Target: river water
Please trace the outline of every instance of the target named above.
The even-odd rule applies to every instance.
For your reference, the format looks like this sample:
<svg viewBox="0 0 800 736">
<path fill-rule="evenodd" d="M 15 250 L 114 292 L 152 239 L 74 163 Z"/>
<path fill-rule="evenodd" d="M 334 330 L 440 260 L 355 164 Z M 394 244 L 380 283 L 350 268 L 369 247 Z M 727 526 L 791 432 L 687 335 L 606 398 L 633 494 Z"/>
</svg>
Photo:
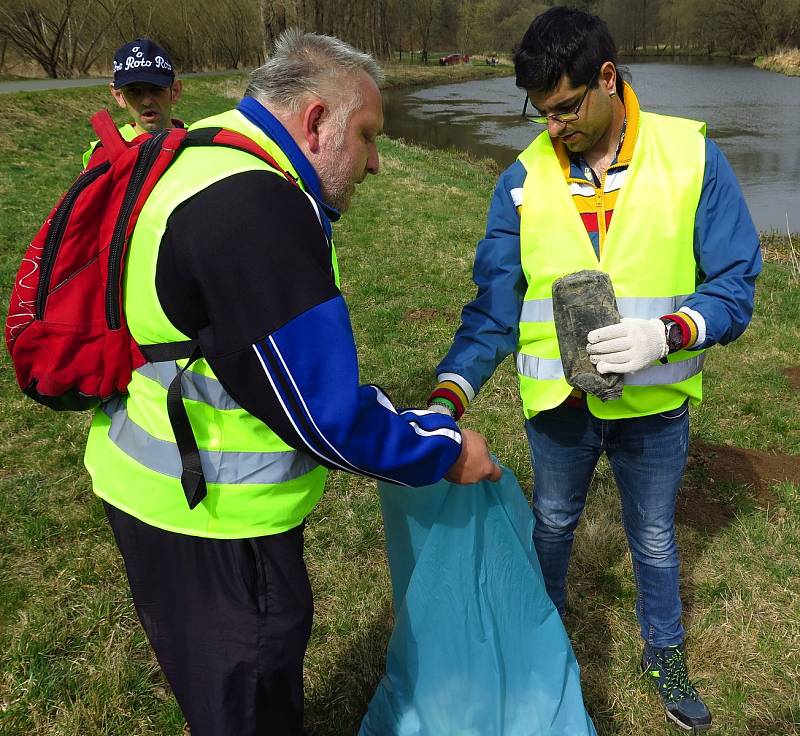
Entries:
<svg viewBox="0 0 800 736">
<path fill-rule="evenodd" d="M 800 77 L 788 77 L 743 65 L 724 63 L 672 63 L 662 61 L 625 64 L 643 109 L 707 121 L 709 133 L 727 157 L 739 179 L 758 230 L 787 232 L 787 214 L 791 232 L 800 232 Z M 481 157 L 490 157 L 508 166 L 542 128 L 521 118 L 524 93 L 514 85 L 513 77 L 465 82 L 409 91 L 385 92 L 385 131 L 389 135 L 425 145 L 443 148 L 453 147 Z"/>
</svg>

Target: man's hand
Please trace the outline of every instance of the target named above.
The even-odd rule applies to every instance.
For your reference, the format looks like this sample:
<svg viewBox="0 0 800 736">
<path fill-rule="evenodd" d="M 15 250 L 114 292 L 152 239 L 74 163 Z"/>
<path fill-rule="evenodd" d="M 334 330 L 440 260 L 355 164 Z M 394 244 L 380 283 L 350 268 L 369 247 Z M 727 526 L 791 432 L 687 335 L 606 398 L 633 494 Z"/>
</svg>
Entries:
<svg viewBox="0 0 800 736">
<path fill-rule="evenodd" d="M 588 342 L 586 349 L 590 359 L 600 374 L 613 373 L 623 374 L 635 372 L 668 354 L 665 325 L 660 319 L 623 318 L 621 322 L 591 331 L 587 336 Z"/>
<path fill-rule="evenodd" d="M 445 476 L 448 481 L 460 484 L 476 483 L 487 479 L 494 482 L 500 480 L 502 473 L 500 467 L 493 462 L 489 454 L 485 440 L 480 434 L 467 429 L 461 429 L 462 441 L 461 454 Z"/>
</svg>

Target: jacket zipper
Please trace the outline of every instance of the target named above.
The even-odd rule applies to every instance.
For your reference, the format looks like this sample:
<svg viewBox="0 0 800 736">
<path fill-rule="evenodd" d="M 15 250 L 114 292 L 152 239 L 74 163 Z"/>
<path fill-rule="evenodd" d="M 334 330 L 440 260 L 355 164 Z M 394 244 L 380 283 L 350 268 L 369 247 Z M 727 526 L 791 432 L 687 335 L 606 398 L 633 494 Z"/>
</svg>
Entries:
<svg viewBox="0 0 800 736">
<path fill-rule="evenodd" d="M 141 145 L 126 193 L 124 197 L 109 246 L 108 276 L 105 303 L 108 329 L 119 329 L 120 321 L 119 277 L 122 257 L 126 243 L 126 229 L 145 179 L 162 147 L 163 141 L 169 133 L 166 129 L 154 134 L 151 139 Z"/>
<path fill-rule="evenodd" d="M 35 319 L 43 320 L 47 299 L 49 295 L 49 287 L 53 267 L 71 211 L 79 194 L 100 176 L 108 171 L 111 163 L 105 162 L 96 167 L 88 170 L 77 179 L 66 193 L 61 203 L 52 218 L 50 227 L 44 245 L 40 263 L 41 272 L 37 288 L 35 311 Z"/>
<path fill-rule="evenodd" d="M 605 203 L 605 186 L 607 174 L 607 169 L 600 179 L 599 188 L 596 188 L 596 207 L 598 227 L 598 261 L 602 258 L 607 232 L 606 226 Z"/>
</svg>

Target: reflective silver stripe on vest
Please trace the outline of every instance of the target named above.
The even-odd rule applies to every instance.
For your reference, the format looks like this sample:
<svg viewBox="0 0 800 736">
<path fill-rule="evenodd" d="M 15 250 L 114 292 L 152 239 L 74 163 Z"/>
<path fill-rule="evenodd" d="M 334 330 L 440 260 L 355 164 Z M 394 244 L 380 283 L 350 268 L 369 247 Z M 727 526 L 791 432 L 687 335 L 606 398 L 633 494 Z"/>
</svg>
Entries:
<svg viewBox="0 0 800 736">
<path fill-rule="evenodd" d="M 654 385 L 663 385 L 677 383 L 688 379 L 702 371 L 706 354 L 702 353 L 689 359 L 661 365 L 649 366 L 634 373 L 624 376 L 624 384 L 629 385 L 643 386 Z"/>
<path fill-rule="evenodd" d="M 646 297 L 621 297 L 616 300 L 619 311 L 622 317 L 642 318 L 654 318 L 675 312 L 683 303 L 688 295 L 681 295 L 673 297 L 650 298 Z M 549 322 L 553 320 L 552 298 L 524 300 L 520 316 L 520 323 L 529 322 Z"/>
<path fill-rule="evenodd" d="M 235 410 L 241 408 L 225 390 L 219 381 L 213 378 L 194 372 L 189 369 L 183 375 L 181 384 L 183 397 L 187 399 L 204 403 L 216 409 L 223 410 Z M 166 390 L 180 369 L 174 361 L 162 361 L 157 363 L 146 363 L 135 371 L 141 375 L 157 382 Z"/>
<path fill-rule="evenodd" d="M 516 353 L 516 364 L 517 372 L 522 375 L 531 378 L 539 380 L 553 380 L 564 378 L 563 366 L 560 358 L 554 359 L 538 358 L 540 357 L 520 353 Z"/>
<path fill-rule="evenodd" d="M 665 385 L 681 382 L 701 372 L 706 354 L 702 353 L 687 360 L 659 365 L 648 366 L 632 374 L 626 374 L 623 381 L 627 385 L 645 386 L 652 385 Z M 554 380 L 564 378 L 563 367 L 560 359 L 549 359 L 518 353 L 516 357 L 516 367 L 518 373 L 529 378 L 540 380 Z"/>
<path fill-rule="evenodd" d="M 318 464 L 308 454 L 296 451 L 274 452 L 225 452 L 200 450 L 202 469 L 207 482 L 225 484 L 275 484 L 288 481 L 301 476 L 316 468 Z M 177 446 L 171 442 L 155 438 L 130 419 L 123 401 L 115 398 L 104 405 L 102 410 L 112 419 L 108 437 L 120 450 L 140 464 L 152 471 L 174 478 L 180 478 L 182 469 Z"/>
</svg>

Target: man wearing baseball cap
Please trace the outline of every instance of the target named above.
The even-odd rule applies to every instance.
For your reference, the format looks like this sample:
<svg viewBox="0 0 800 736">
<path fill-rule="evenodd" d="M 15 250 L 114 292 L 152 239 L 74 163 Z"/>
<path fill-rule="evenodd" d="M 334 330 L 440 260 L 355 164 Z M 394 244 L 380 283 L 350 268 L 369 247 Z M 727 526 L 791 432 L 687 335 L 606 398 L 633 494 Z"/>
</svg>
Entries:
<svg viewBox="0 0 800 736">
<path fill-rule="evenodd" d="M 131 140 L 145 132 L 153 132 L 169 127 L 184 127 L 182 121 L 170 118 L 172 106 L 181 96 L 182 82 L 175 78 L 174 68 L 166 51 L 156 43 L 146 38 L 138 38 L 124 45 L 115 52 L 113 61 L 114 75 L 113 82 L 109 83 L 110 90 L 119 107 L 127 109 L 133 120 L 119 129 L 124 140 Z M 96 144 L 94 141 L 82 157 L 85 168 Z"/>
</svg>

